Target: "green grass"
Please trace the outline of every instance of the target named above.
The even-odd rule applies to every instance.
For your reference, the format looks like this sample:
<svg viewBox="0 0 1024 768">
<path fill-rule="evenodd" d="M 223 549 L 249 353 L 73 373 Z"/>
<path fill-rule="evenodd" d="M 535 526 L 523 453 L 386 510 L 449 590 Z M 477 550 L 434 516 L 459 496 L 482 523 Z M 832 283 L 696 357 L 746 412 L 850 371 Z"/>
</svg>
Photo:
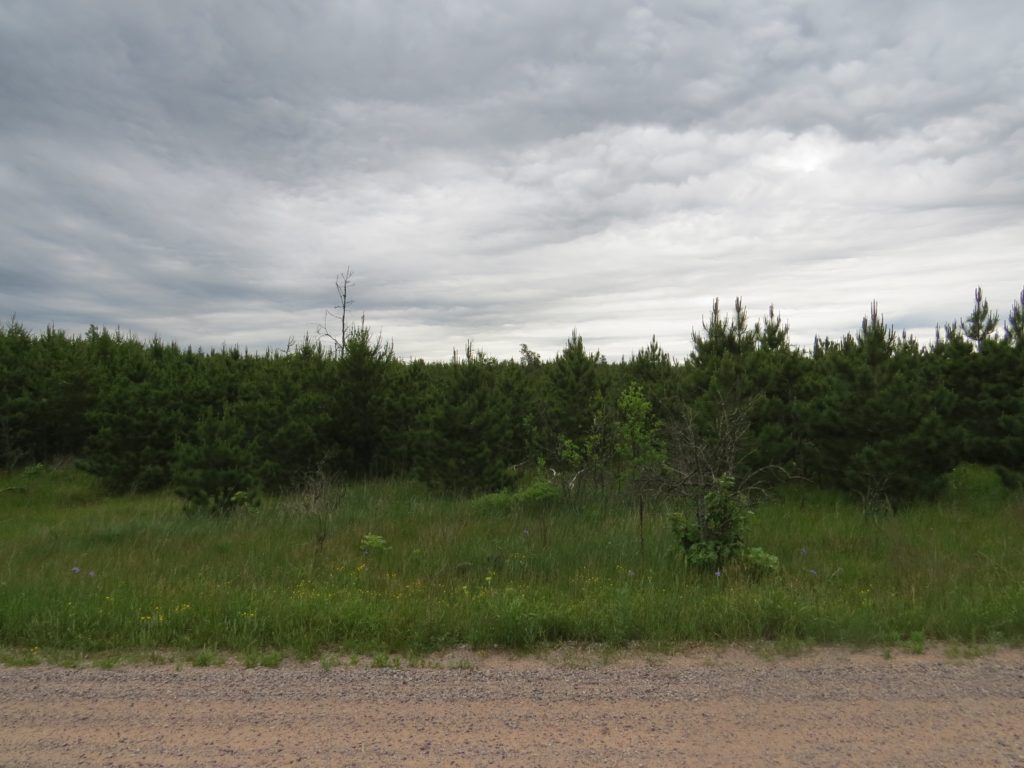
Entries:
<svg viewBox="0 0 1024 768">
<path fill-rule="evenodd" d="M 662 511 L 649 514 L 644 549 L 640 547 L 635 515 L 606 507 L 481 503 L 433 495 L 413 482 L 384 481 L 350 485 L 331 499 L 326 539 L 317 546 L 318 519 L 302 513 L 297 498 L 270 499 L 254 510 L 224 519 L 188 516 L 170 493 L 106 497 L 91 478 L 72 469 L 41 469 L 0 476 L 0 486 L 25 489 L 0 493 L 0 650 L 0 663 L 30 664 L 41 658 L 115 658 L 126 653 L 176 651 L 195 664 L 219 663 L 224 654 L 237 654 L 253 666 L 275 666 L 284 655 L 315 660 L 325 652 L 367 654 L 376 660 L 454 647 L 526 649 L 563 641 L 623 646 L 634 642 L 653 648 L 697 642 L 827 643 L 896 645 L 917 651 L 932 640 L 971 648 L 990 643 L 1021 643 L 1024 635 L 1024 498 L 1004 492 L 983 469 L 959 468 L 944 499 L 885 517 L 865 517 L 857 506 L 832 494 L 792 487 L 758 510 L 747 539 L 780 557 L 780 574 L 757 582 L 728 567 L 718 576 L 686 569 Z"/>
</svg>

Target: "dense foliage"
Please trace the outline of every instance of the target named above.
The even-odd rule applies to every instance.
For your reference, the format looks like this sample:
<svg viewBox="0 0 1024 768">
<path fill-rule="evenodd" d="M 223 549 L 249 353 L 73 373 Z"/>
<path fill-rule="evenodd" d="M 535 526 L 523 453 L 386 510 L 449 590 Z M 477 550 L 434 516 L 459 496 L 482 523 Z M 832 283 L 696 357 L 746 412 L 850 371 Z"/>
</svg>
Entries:
<svg viewBox="0 0 1024 768">
<path fill-rule="evenodd" d="M 236 349 L 197 351 L 93 328 L 77 337 L 52 328 L 34 335 L 13 320 L 0 326 L 0 466 L 13 467 L 71 455 L 113 491 L 174 487 L 191 504 L 221 512 L 259 492 L 291 488 L 317 466 L 343 477 L 413 476 L 443 488 L 470 492 L 497 491 L 542 477 L 572 493 L 587 485 L 618 494 L 643 509 L 644 499 L 664 492 L 705 499 L 715 480 L 728 475 L 744 493 L 780 477 L 799 477 L 853 494 L 874 512 L 934 493 L 944 473 L 963 460 L 996 467 L 1007 483 L 1017 484 L 1024 473 L 1024 310 L 1016 301 L 1003 325 L 978 289 L 970 315 L 941 329 L 930 346 L 896 332 L 873 305 L 858 331 L 841 339 L 817 339 L 810 351 L 793 348 L 786 326 L 775 312 L 752 324 L 741 301 L 727 314 L 715 302 L 684 363 L 673 361 L 655 341 L 628 360 L 608 362 L 574 331 L 554 360 L 544 361 L 524 346 L 519 360 L 500 361 L 470 347 L 444 364 L 398 361 L 390 345 L 364 327 L 348 332 L 344 346 L 327 346 L 308 338 L 284 351 L 253 355 Z"/>
</svg>

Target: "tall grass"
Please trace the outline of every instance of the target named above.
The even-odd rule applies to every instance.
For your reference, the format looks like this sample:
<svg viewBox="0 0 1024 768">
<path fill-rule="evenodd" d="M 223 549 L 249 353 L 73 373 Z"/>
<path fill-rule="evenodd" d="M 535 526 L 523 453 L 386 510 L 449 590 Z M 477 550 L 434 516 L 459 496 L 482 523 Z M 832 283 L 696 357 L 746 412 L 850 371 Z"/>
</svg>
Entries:
<svg viewBox="0 0 1024 768">
<path fill-rule="evenodd" d="M 914 636 L 951 641 L 1019 643 L 1024 635 L 1024 499 L 1007 493 L 984 469 L 959 468 L 944 499 L 885 517 L 865 517 L 858 506 L 832 494 L 789 487 L 756 512 L 748 541 L 781 557 L 780 574 L 755 582 L 728 567 L 718 576 L 686 568 L 662 510 L 650 516 L 642 550 L 635 515 L 596 500 L 575 506 L 496 499 L 468 500 L 435 495 L 413 482 L 385 481 L 333 487 L 318 518 L 293 497 L 266 500 L 260 507 L 223 519 L 188 516 L 170 493 L 105 497 L 91 478 L 73 470 L 42 468 L 0 476 L 0 645 L 95 652 L 110 649 L 203 648 L 239 652 L 270 648 L 311 655 L 326 647 L 356 652 L 419 652 L 454 646 L 529 648 L 551 640 L 656 645 L 711 641 L 791 640 L 862 644 L 893 643 Z M 367 533 L 384 537 L 386 547 L 361 546 Z"/>
</svg>

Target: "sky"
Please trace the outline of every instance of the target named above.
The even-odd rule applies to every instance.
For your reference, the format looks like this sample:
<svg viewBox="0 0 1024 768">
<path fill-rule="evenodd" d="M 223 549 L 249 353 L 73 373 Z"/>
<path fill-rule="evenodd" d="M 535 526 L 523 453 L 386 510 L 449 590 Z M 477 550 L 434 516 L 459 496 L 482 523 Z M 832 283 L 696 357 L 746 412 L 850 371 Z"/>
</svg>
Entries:
<svg viewBox="0 0 1024 768">
<path fill-rule="evenodd" d="M 977 285 L 1004 319 L 1024 285 L 1024 5 L 1019 0 L 751 1 L 473 0 L 215 1 L 3 0 L 0 4 L 0 319 L 40 331 L 51 325 L 77 333 L 94 324 L 193 346 L 277 349 L 324 324 L 326 310 L 337 304 L 335 277 L 351 268 L 350 313 L 391 340 L 401 358 L 446 359 L 467 341 L 498 358 L 515 357 L 522 343 L 550 358 L 574 329 L 612 361 L 642 348 L 656 335 L 662 347 L 681 360 L 716 296 L 728 307 L 740 295 L 753 318 L 776 306 L 797 345 L 855 330 L 875 299 L 888 323 L 928 341 L 935 327 L 969 314 Z"/>
</svg>

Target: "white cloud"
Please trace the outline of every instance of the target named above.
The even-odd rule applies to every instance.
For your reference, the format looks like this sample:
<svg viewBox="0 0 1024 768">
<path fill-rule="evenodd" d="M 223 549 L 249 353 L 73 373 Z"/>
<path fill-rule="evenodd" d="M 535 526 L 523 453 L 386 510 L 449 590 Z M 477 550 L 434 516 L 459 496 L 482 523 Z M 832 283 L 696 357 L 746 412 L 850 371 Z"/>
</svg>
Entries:
<svg viewBox="0 0 1024 768">
<path fill-rule="evenodd" d="M 1009 1 L 970 6 L 959 3 L 840 3 L 691 3 L 443 4 L 414 15 L 395 2 L 347 6 L 209 5 L 157 8 L 66 4 L 59 13 L 22 4 L 0 13 L 0 309 L 38 328 L 51 321 L 79 330 L 93 321 L 207 346 L 222 342 L 278 347 L 316 325 L 332 301 L 334 275 L 353 266 L 355 309 L 395 340 L 399 354 L 443 358 L 471 336 L 490 353 L 511 356 L 522 342 L 551 355 L 575 326 L 613 359 L 642 347 L 654 332 L 679 357 L 714 297 L 742 295 L 756 315 L 776 303 L 801 343 L 854 328 L 874 298 L 889 318 L 906 318 L 918 334 L 967 312 L 977 283 L 1004 312 L 1024 282 L 1018 262 L 1024 214 L 1024 49 L 1014 33 L 1024 22 L 1024 6 Z"/>
</svg>

